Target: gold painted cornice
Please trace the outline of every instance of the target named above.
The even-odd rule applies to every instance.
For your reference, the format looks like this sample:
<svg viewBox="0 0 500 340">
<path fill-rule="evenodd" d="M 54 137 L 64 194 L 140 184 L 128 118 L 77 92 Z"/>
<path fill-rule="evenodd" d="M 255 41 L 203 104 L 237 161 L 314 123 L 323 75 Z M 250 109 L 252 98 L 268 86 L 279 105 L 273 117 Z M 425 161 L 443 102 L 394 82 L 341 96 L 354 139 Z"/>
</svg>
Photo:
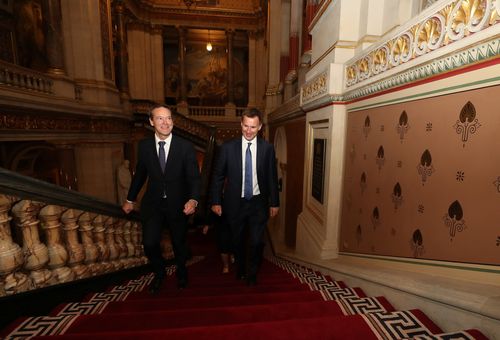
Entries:
<svg viewBox="0 0 500 340">
<path fill-rule="evenodd" d="M 345 70 L 346 80 L 346 87 L 348 88 L 391 69 L 422 57 L 428 53 L 438 50 L 500 23 L 500 0 L 450 0 L 437 7 L 431 7 L 425 11 L 419 21 L 404 28 L 393 37 L 370 48 L 367 52 L 347 63 Z M 435 12 L 430 12 L 431 8 Z"/>
<path fill-rule="evenodd" d="M 302 86 L 301 91 L 301 102 L 302 104 L 310 102 L 319 97 L 322 96 L 328 92 L 328 83 L 329 75 L 328 71 L 324 71 Z"/>
</svg>

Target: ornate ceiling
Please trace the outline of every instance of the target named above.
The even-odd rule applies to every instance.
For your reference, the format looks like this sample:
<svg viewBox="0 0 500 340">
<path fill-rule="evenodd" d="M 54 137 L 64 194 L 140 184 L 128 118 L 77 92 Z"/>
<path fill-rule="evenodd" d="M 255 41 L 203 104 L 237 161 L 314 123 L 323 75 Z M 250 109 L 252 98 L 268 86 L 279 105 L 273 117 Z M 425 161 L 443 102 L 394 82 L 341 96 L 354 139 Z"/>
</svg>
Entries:
<svg viewBox="0 0 500 340">
<path fill-rule="evenodd" d="M 223 29 L 259 31 L 265 29 L 265 24 L 267 8 L 267 0 L 122 0 L 121 2 L 133 18 L 138 21 L 147 22 L 154 25 L 171 26 L 180 26 L 198 28 Z"/>
</svg>

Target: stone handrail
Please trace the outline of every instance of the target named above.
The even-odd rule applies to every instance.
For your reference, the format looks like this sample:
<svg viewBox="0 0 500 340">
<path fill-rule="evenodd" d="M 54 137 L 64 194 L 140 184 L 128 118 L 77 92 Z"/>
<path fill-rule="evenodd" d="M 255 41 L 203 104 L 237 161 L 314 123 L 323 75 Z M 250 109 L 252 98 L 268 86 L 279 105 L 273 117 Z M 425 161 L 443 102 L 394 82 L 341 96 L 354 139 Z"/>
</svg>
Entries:
<svg viewBox="0 0 500 340">
<path fill-rule="evenodd" d="M 137 213 L 126 217 L 120 207 L 55 185 L 30 178 L 0 168 L 0 297 L 14 294 L 139 266 L 146 263 L 141 243 L 142 235 Z"/>
</svg>

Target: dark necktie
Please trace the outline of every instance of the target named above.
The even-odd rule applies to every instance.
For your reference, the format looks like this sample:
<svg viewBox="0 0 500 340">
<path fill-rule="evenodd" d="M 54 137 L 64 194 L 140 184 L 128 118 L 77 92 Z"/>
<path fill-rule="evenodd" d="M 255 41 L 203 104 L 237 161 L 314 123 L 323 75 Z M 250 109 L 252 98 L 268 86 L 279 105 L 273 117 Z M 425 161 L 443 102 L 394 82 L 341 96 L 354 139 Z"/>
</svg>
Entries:
<svg viewBox="0 0 500 340">
<path fill-rule="evenodd" d="M 163 173 L 165 171 L 166 159 L 164 145 L 167 143 L 164 141 L 160 141 L 158 142 L 159 146 L 159 153 L 158 151 L 159 162 Z"/>
<path fill-rule="evenodd" d="M 253 184 L 252 163 L 252 159 L 251 148 L 250 150 L 251 143 L 248 143 L 248 146 L 246 150 L 245 161 L 245 168 L 244 189 L 244 198 L 248 200 L 250 200 L 253 196 Z"/>
</svg>

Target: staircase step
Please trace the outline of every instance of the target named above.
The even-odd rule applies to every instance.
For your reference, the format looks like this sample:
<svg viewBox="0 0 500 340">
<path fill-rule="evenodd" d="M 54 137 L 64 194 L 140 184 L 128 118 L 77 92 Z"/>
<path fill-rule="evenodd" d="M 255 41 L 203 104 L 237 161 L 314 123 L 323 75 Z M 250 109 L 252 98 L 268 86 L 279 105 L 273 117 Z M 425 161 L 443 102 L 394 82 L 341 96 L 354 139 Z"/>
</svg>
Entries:
<svg viewBox="0 0 500 340">
<path fill-rule="evenodd" d="M 185 289 L 180 290 L 176 289 L 168 289 L 168 287 L 163 286 L 159 293 L 155 296 L 156 298 L 167 297 L 175 298 L 173 297 L 181 298 L 193 296 L 208 296 L 231 295 L 254 293 L 265 293 L 291 291 L 310 291 L 310 288 L 306 284 L 298 285 L 268 285 L 262 286 L 258 284 L 255 286 L 246 286 L 246 285 L 227 287 L 214 287 L 190 289 L 189 286 Z M 128 299 L 143 298 L 146 296 L 151 296 L 147 290 L 144 291 L 130 294 Z"/>
<path fill-rule="evenodd" d="M 144 330 L 124 330 L 105 332 L 101 331 L 59 335 L 57 339 L 90 339 L 94 340 L 101 339 L 136 339 L 140 338 L 155 339 L 236 339 L 241 340 L 252 339 L 306 339 L 310 338 L 325 339 L 361 339 L 365 340 L 386 338 L 391 339 L 405 339 L 418 337 L 429 338 L 434 334 L 443 332 L 435 325 L 419 310 L 390 313 L 379 313 L 364 315 L 338 316 L 327 316 L 312 318 L 281 320 L 207 326 Z M 37 339 L 44 339 L 44 336 Z"/>
<path fill-rule="evenodd" d="M 320 293 L 315 291 L 309 291 L 297 292 L 293 291 L 291 292 L 259 293 L 255 293 L 231 295 L 223 295 L 216 298 L 211 296 L 187 297 L 180 299 L 159 298 L 152 301 L 148 298 L 138 299 L 110 303 L 104 310 L 102 314 L 118 312 L 158 310 L 173 310 L 195 308 L 210 308 L 232 306 L 258 305 L 289 302 L 312 301 L 322 301 Z"/>
<path fill-rule="evenodd" d="M 80 316 L 72 325 L 67 334 L 87 332 L 92 329 L 101 332 L 129 331 L 142 330 L 193 327 L 268 321 L 311 318 L 320 317 L 325 315 L 334 316 L 343 316 L 342 308 L 334 301 L 310 301 L 308 302 L 294 302 L 244 306 L 234 306 L 199 309 L 191 309 L 164 311 L 151 311 L 105 314 Z"/>
</svg>

